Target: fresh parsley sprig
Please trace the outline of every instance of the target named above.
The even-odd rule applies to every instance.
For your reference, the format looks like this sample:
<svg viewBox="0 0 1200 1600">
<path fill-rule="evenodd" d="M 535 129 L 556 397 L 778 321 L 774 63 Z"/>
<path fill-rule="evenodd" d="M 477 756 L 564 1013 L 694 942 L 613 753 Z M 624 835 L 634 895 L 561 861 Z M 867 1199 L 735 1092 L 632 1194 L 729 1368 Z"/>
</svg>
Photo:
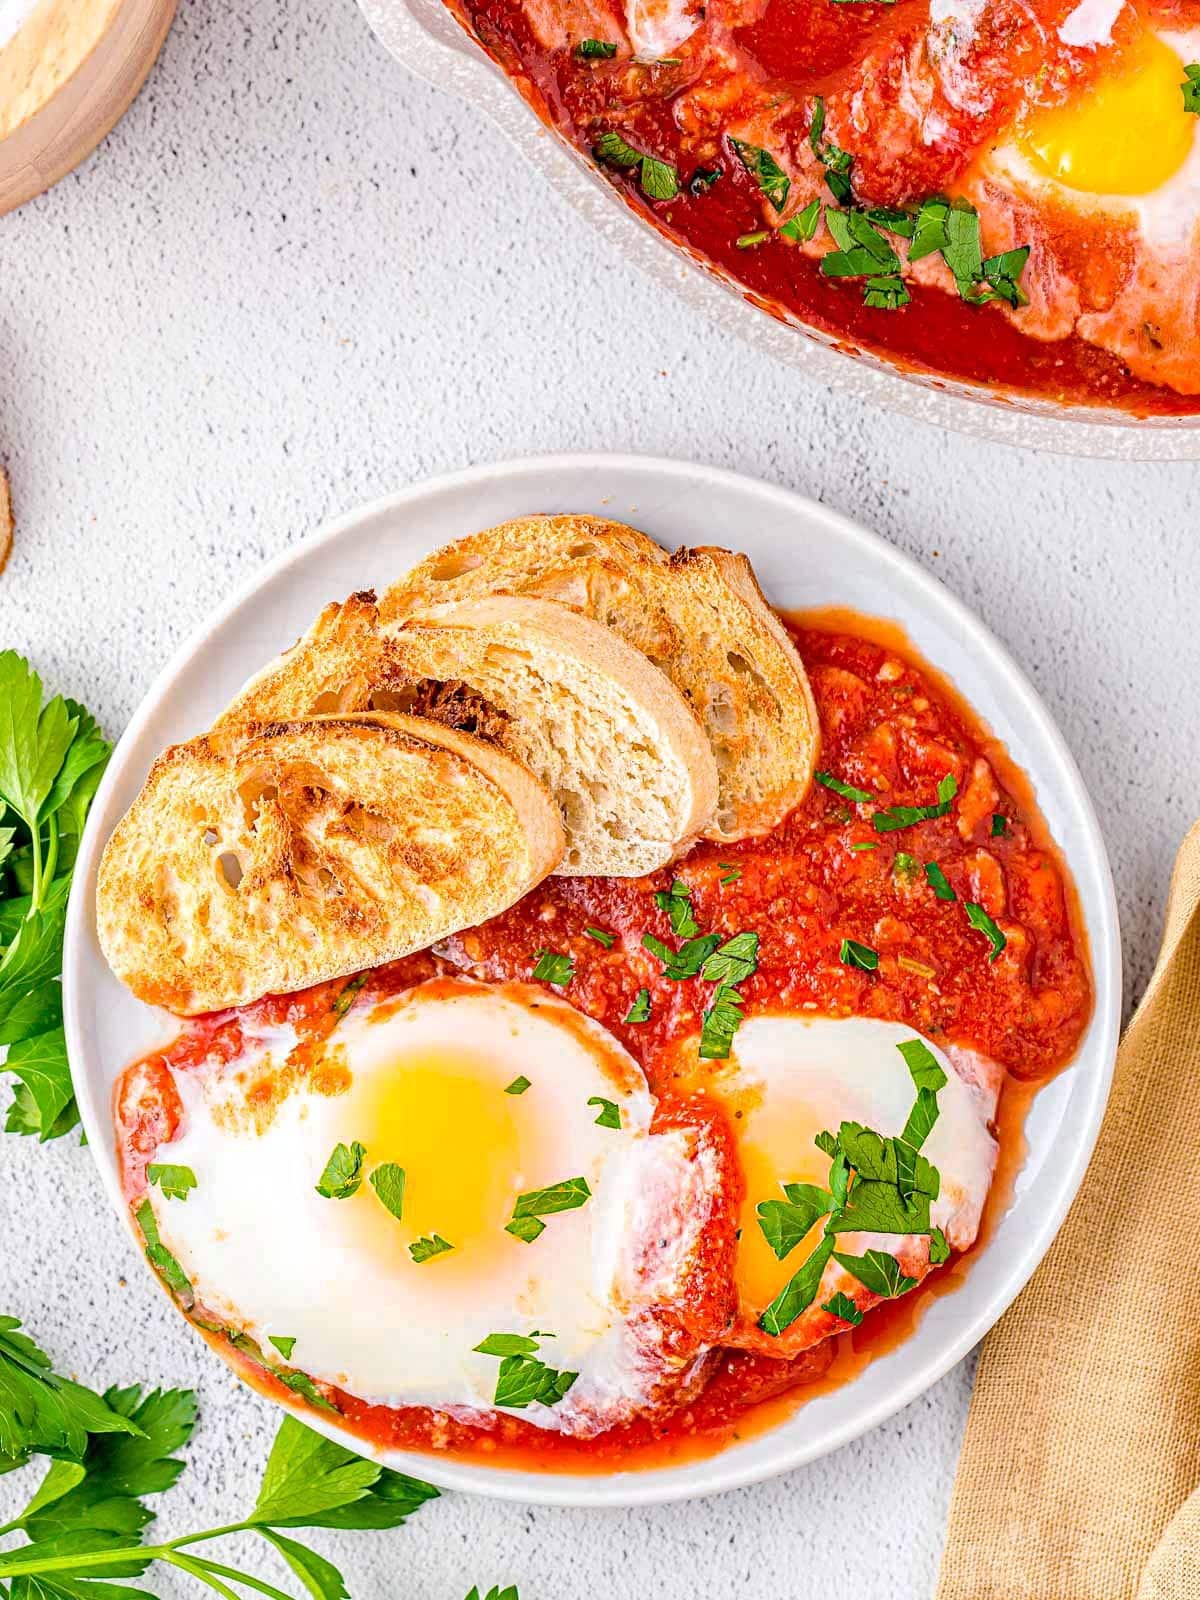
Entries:
<svg viewBox="0 0 1200 1600">
<path fill-rule="evenodd" d="M 0 1539 L 21 1537 L 24 1542 L 0 1552 L 0 1592 L 12 1600 L 132 1600 L 145 1592 L 114 1581 L 143 1575 L 155 1562 L 178 1569 L 228 1600 L 242 1600 L 246 1589 L 274 1600 L 294 1600 L 290 1594 L 253 1573 L 198 1554 L 194 1546 L 243 1533 L 256 1534 L 275 1549 L 312 1600 L 348 1600 L 344 1577 L 324 1556 L 290 1536 L 293 1528 L 388 1528 L 397 1526 L 439 1491 L 431 1485 L 366 1460 L 315 1433 L 289 1415 L 280 1425 L 254 1507 L 240 1520 L 157 1544 L 143 1543 L 143 1531 L 155 1517 L 144 1498 L 171 1489 L 186 1466 L 178 1452 L 188 1444 L 197 1418 L 194 1397 L 188 1390 L 145 1390 L 136 1385 L 96 1394 L 53 1373 L 48 1359 L 11 1317 L 0 1317 L 0 1431 L 5 1467 L 19 1465 L 35 1452 L 53 1457 L 42 1482 L 24 1509 L 0 1529 Z"/>
<path fill-rule="evenodd" d="M 61 968 L 67 893 L 86 816 L 111 750 L 90 713 L 76 702 L 58 695 L 45 702 L 41 680 L 22 656 L 8 649 L 0 653 L 0 1045 L 9 1047 L 3 1067 L 19 1080 L 5 1125 L 8 1132 L 34 1135 L 43 1141 L 63 1135 L 78 1125 L 62 1027 Z"/>
</svg>

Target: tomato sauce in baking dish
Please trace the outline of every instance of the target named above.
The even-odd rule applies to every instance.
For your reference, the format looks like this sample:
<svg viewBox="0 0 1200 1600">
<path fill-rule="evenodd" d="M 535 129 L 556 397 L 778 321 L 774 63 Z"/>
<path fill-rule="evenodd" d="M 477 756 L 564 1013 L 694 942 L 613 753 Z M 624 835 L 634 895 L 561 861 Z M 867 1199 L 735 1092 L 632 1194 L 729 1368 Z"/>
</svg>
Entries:
<svg viewBox="0 0 1200 1600">
<path fill-rule="evenodd" d="M 566 1012 L 580 1031 L 600 1022 L 642 1067 L 655 1101 L 653 1131 L 701 1130 L 715 1154 L 719 1191 L 686 1296 L 672 1308 L 665 1338 L 710 1349 L 690 1382 L 661 1405 L 585 1438 L 556 1433 L 499 1410 L 478 1422 L 428 1407 L 379 1405 L 272 1363 L 199 1302 L 187 1309 L 211 1343 L 260 1390 L 294 1403 L 296 1394 L 338 1410 L 346 1426 L 377 1445 L 453 1454 L 508 1466 L 572 1472 L 650 1466 L 709 1453 L 770 1426 L 805 1399 L 847 1380 L 878 1354 L 903 1342 L 931 1297 L 954 1290 L 970 1266 L 967 1248 L 898 1299 L 869 1296 L 867 1315 L 851 1328 L 823 1307 L 806 1313 L 806 1333 L 777 1357 L 761 1333 L 735 1334 L 728 1295 L 747 1199 L 735 1151 L 742 1102 L 716 1090 L 693 1057 L 681 1066 L 680 1040 L 695 1039 L 705 1001 L 698 978 L 673 981 L 641 941 L 647 932 L 668 933 L 659 897 L 682 875 L 697 925 L 729 935 L 751 927 L 760 935 L 758 967 L 741 985 L 747 1020 L 777 1013 L 900 1023 L 967 1062 L 985 1062 L 1001 1092 L 991 1127 L 1000 1149 L 974 1249 L 1004 1212 L 1024 1153 L 1023 1115 L 1036 1088 L 1071 1059 L 1088 1021 L 1093 1001 L 1086 946 L 1071 884 L 1023 776 L 949 685 L 915 658 L 898 628 L 832 610 L 788 622 L 813 687 L 822 730 L 822 772 L 801 806 L 768 836 L 729 845 L 701 843 L 673 868 L 639 880 L 550 877 L 504 914 L 429 950 L 364 975 L 191 1020 L 172 1044 L 129 1067 L 117 1084 L 114 1111 L 124 1191 L 135 1209 L 146 1195 L 147 1167 L 186 1121 L 181 1090 L 190 1074 L 239 1060 L 246 1036 L 286 1026 L 295 1031 L 286 1074 L 322 1096 L 342 1093 L 348 1074 L 329 1042 L 360 993 L 383 1017 L 415 986 L 512 985 Z M 549 947 L 572 958 L 573 973 L 558 989 L 529 986 L 533 952 Z M 267 1117 L 279 1092 L 278 1072 L 249 1093 Z M 852 796 L 869 794 L 883 811 L 867 816 Z M 948 774 L 957 781 L 953 802 L 942 801 Z M 636 1022 L 641 992 L 649 998 L 646 1020 Z"/>
<path fill-rule="evenodd" d="M 540 115 L 592 158 L 637 212 L 772 316 L 797 320 L 842 345 L 874 352 L 903 367 L 1063 402 L 1107 406 L 1145 415 L 1195 413 L 1200 393 L 1199 118 L 1200 6 L 1192 0 L 925 0 L 853 5 L 832 0 L 446 0 Z"/>
</svg>

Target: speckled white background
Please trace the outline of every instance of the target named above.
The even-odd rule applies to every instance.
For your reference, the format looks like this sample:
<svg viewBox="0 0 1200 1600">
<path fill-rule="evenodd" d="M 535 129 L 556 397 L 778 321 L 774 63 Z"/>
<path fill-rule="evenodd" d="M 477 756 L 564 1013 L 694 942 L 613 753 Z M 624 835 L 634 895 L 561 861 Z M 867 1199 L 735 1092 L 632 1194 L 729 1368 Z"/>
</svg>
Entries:
<svg viewBox="0 0 1200 1600">
<path fill-rule="evenodd" d="M 477 114 L 404 75 L 374 41 L 350 0 L 185 1 L 149 87 L 99 154 L 55 192 L 0 223 L 0 454 L 12 475 L 19 539 L 0 587 L 0 642 L 27 651 L 51 685 L 87 701 L 115 735 L 167 654 L 213 603 L 269 556 L 333 513 L 432 472 L 536 450 L 599 447 L 703 457 L 807 492 L 876 528 L 909 551 L 980 612 L 1029 670 L 1073 747 L 1101 814 L 1117 877 L 1131 990 L 1149 972 L 1173 847 L 1200 807 L 1197 468 L 1076 462 L 966 441 L 866 409 L 755 356 L 664 298 L 592 236 Z M 774 1483 L 688 1506 L 618 1513 L 524 1510 L 449 1496 L 394 1533 L 314 1536 L 346 1570 L 356 1600 L 460 1600 L 472 1582 L 517 1581 L 523 1600 L 827 1596 L 917 1600 L 931 1593 L 971 1378 L 967 1363 L 885 1427 L 826 1461 Z M 188 1475 L 163 1503 L 163 1531 L 227 1521 L 252 1499 L 275 1419 L 185 1329 L 143 1273 L 103 1199 L 86 1150 L 0 1138 L 0 1308 L 20 1314 L 65 1367 L 93 1384 L 136 1379 L 197 1386 L 204 1408 Z M 0 1479 L 0 1521 L 26 1486 L 20 1476 Z"/>
</svg>

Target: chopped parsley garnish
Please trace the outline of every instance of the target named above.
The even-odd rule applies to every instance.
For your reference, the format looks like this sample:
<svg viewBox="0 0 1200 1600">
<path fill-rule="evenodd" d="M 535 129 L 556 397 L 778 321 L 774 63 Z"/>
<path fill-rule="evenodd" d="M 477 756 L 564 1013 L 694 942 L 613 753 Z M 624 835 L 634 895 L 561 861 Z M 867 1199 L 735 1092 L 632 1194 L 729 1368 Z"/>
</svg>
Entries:
<svg viewBox="0 0 1200 1600">
<path fill-rule="evenodd" d="M 877 841 L 861 841 L 851 844 L 850 849 L 854 852 L 860 852 L 873 851 L 879 848 Z"/>
<path fill-rule="evenodd" d="M 810 144 L 814 154 L 825 170 L 826 184 L 836 200 L 843 205 L 851 201 L 853 196 L 851 180 L 852 156 L 832 143 L 824 142 L 824 130 L 826 117 L 824 97 L 816 96 L 813 102 L 809 134 Z"/>
<path fill-rule="evenodd" d="M 734 1036 L 743 1019 L 741 1008 L 744 999 L 732 984 L 720 983 L 714 992 L 711 1004 L 703 1013 L 701 1038 L 698 1049 L 699 1058 L 706 1060 L 724 1060 L 728 1058 Z"/>
<path fill-rule="evenodd" d="M 993 813 L 991 819 L 991 827 L 990 831 L 992 837 L 998 837 L 1006 835 L 1008 828 L 1008 820 L 1004 815 L 997 813 Z"/>
<path fill-rule="evenodd" d="M 841 943 L 838 959 L 845 965 L 869 972 L 877 970 L 879 962 L 878 952 L 869 946 L 849 938 L 844 938 Z"/>
<path fill-rule="evenodd" d="M 651 1013 L 651 1003 L 648 989 L 643 987 L 638 990 L 630 1009 L 624 1020 L 626 1024 L 636 1024 L 643 1023 L 649 1020 Z"/>
<path fill-rule="evenodd" d="M 282 1355 L 285 1360 L 290 1359 L 297 1340 L 296 1336 L 269 1336 L 268 1342 Z"/>
<path fill-rule="evenodd" d="M 663 975 L 673 981 L 680 982 L 697 975 L 708 958 L 721 943 L 721 935 L 714 933 L 688 939 L 676 952 L 652 935 L 643 935 L 642 946 L 663 963 Z"/>
<path fill-rule="evenodd" d="M 616 941 L 616 935 L 598 928 L 589 926 L 585 930 L 585 936 L 592 939 L 602 945 L 606 950 L 612 948 Z"/>
<path fill-rule="evenodd" d="M 599 1106 L 599 1111 L 594 1121 L 595 1125 L 620 1131 L 622 1125 L 619 1106 L 614 1102 L 601 1096 L 592 1096 L 587 1101 L 587 1106 Z"/>
<path fill-rule="evenodd" d="M 874 828 L 880 832 L 893 831 L 947 815 L 958 789 L 957 778 L 952 774 L 948 774 L 938 783 L 938 804 L 917 807 L 905 806 L 887 807 L 876 813 L 872 819 Z"/>
<path fill-rule="evenodd" d="M 166 1198 L 186 1201 L 189 1191 L 197 1186 L 197 1180 L 193 1170 L 189 1166 L 168 1164 L 150 1163 L 145 1170 L 148 1183 L 157 1185 Z"/>
<path fill-rule="evenodd" d="M 723 175 L 723 168 L 708 169 L 701 166 L 697 166 L 688 182 L 688 189 L 693 196 L 698 197 L 707 192 Z"/>
<path fill-rule="evenodd" d="M 957 897 L 939 864 L 935 862 L 926 862 L 925 867 L 926 877 L 937 898 L 944 901 L 954 901 Z"/>
<path fill-rule="evenodd" d="M 911 298 L 902 278 L 897 273 L 884 276 L 875 276 L 867 278 L 864 290 L 864 303 L 868 308 L 895 310 L 909 303 Z M 894 0 L 881 0 L 881 3 L 894 3 Z M 840 0 L 840 3 L 849 3 L 849 0 Z"/>
<path fill-rule="evenodd" d="M 953 276 L 961 298 L 973 304 L 984 304 L 995 299 L 1002 299 L 1015 308 L 1028 303 L 1018 281 L 1029 257 L 1029 247 L 1025 246 L 986 259 L 982 257 L 979 218 L 974 208 L 965 200 L 948 201 L 944 196 L 933 196 L 922 203 L 917 215 L 908 257 L 911 263 L 940 252 Z"/>
<path fill-rule="evenodd" d="M 784 1185 L 785 1201 L 767 1200 L 755 1206 L 760 1230 L 778 1260 L 783 1260 L 801 1241 L 820 1218 L 830 1213 L 835 1203 L 832 1193 L 815 1185 L 794 1183 Z"/>
<path fill-rule="evenodd" d="M 1185 80 L 1181 86 L 1185 111 L 1200 115 L 1200 64 L 1193 63 L 1185 65 Z"/>
<path fill-rule="evenodd" d="M 691 890 L 688 885 L 676 878 L 668 891 L 657 891 L 654 896 L 656 906 L 668 914 L 673 933 L 679 938 L 688 939 L 696 934 L 699 926 L 694 917 L 691 902 Z"/>
<path fill-rule="evenodd" d="M 779 232 L 783 237 L 796 242 L 807 242 L 815 236 L 820 221 L 821 203 L 819 199 L 814 199 L 781 226 Z"/>
<path fill-rule="evenodd" d="M 366 1149 L 360 1142 L 355 1141 L 348 1147 L 342 1143 L 337 1144 L 329 1158 L 315 1191 L 324 1197 L 332 1199 L 345 1199 L 354 1195 L 361 1186 Z"/>
<path fill-rule="evenodd" d="M 532 975 L 534 979 L 544 981 L 556 986 L 563 987 L 570 983 L 574 976 L 574 963 L 569 955 L 543 948 L 536 952 Z"/>
<path fill-rule="evenodd" d="M 740 235 L 734 240 L 735 248 L 742 250 L 754 248 L 771 238 L 771 230 L 759 230 Z"/>
<path fill-rule="evenodd" d="M 369 974 L 364 972 L 358 975 L 345 985 L 334 1001 L 331 1009 L 334 1015 L 339 1019 L 343 1018 L 351 1008 L 355 998 L 367 982 Z"/>
<path fill-rule="evenodd" d="M 790 188 L 790 181 L 782 168 L 769 151 L 731 137 L 730 143 L 746 171 L 755 179 L 760 190 L 776 212 L 781 212 L 784 208 Z"/>
<path fill-rule="evenodd" d="M 817 771 L 814 775 L 817 782 L 844 799 L 859 803 L 869 803 L 876 797 L 866 791 L 849 784 L 837 778 L 827 771 Z"/>
<path fill-rule="evenodd" d="M 144 1238 L 146 1247 L 145 1254 L 152 1265 L 186 1310 L 194 1301 L 193 1287 L 186 1273 L 174 1256 L 161 1240 L 151 1201 L 146 1197 L 136 1209 L 135 1216 Z"/>
<path fill-rule="evenodd" d="M 478 1353 L 499 1357 L 500 1364 L 493 1404 L 521 1410 L 533 1402 L 554 1406 L 565 1396 L 578 1376 L 577 1372 L 559 1371 L 545 1364 L 538 1355 L 537 1337 L 512 1334 L 491 1334 L 474 1348 Z"/>
<path fill-rule="evenodd" d="M 517 1096 L 522 1095 L 531 1087 L 531 1081 L 523 1075 L 518 1075 L 510 1084 L 506 1086 L 504 1092 L 509 1095 Z"/>
<path fill-rule="evenodd" d="M 592 38 L 587 38 L 578 42 L 574 49 L 575 56 L 582 60 L 609 60 L 617 55 L 617 44 Z"/>
<path fill-rule="evenodd" d="M 839 211 L 830 207 L 826 211 L 826 224 L 838 248 L 821 259 L 821 271 L 825 276 L 842 277 L 871 277 L 881 274 L 896 274 L 900 266 L 899 257 L 880 231 L 870 222 L 863 211 Z"/>
<path fill-rule="evenodd" d="M 725 886 L 738 880 L 742 875 L 743 868 L 733 863 L 727 862 L 718 862 L 718 866 L 723 870 L 723 874 L 719 880 L 720 886 Z"/>
<path fill-rule="evenodd" d="M 733 936 L 718 947 L 705 961 L 701 974 L 706 981 L 728 984 L 737 984 L 744 981 L 756 972 L 759 943 L 759 936 L 756 932 L 744 931 Z"/>
<path fill-rule="evenodd" d="M 381 1203 L 399 1221 L 402 1216 L 406 1174 L 403 1168 L 394 1163 L 383 1163 L 371 1171 L 368 1181 Z"/>
<path fill-rule="evenodd" d="M 453 1250 L 453 1245 L 435 1232 L 432 1236 L 423 1236 L 408 1246 L 410 1256 L 415 1264 L 423 1264 L 429 1260 Z"/>
<path fill-rule="evenodd" d="M 592 150 L 595 158 L 603 164 L 622 169 L 639 167 L 639 184 L 644 195 L 653 200 L 668 200 L 675 197 L 679 190 L 677 171 L 673 165 L 637 150 L 614 131 L 606 131 L 600 135 Z"/>
<path fill-rule="evenodd" d="M 971 927 L 984 934 L 992 946 L 989 961 L 994 962 L 1006 946 L 1006 937 L 996 923 L 978 903 L 964 901 L 964 909 Z"/>
<path fill-rule="evenodd" d="M 898 1298 L 916 1286 L 918 1280 L 905 1275 L 895 1257 L 889 1253 L 878 1249 L 869 1249 L 863 1257 L 833 1252 L 834 1259 L 871 1292 L 883 1298 Z"/>
<path fill-rule="evenodd" d="M 902 879 L 911 879 L 915 874 L 918 868 L 918 863 L 913 856 L 904 852 L 897 852 L 893 860 L 893 871 L 896 876 Z"/>
<path fill-rule="evenodd" d="M 838 1291 L 829 1301 L 823 1303 L 821 1308 L 852 1326 L 858 1326 L 863 1321 L 863 1313 L 858 1309 L 853 1300 L 842 1291 Z"/>
<path fill-rule="evenodd" d="M 903 1273 L 894 1257 L 885 1251 L 869 1250 L 861 1258 L 836 1252 L 837 1236 L 855 1231 L 929 1236 L 931 1264 L 940 1264 L 949 1254 L 943 1233 L 930 1225 L 930 1205 L 940 1192 L 940 1174 L 919 1151 L 938 1116 L 937 1094 L 947 1077 L 924 1041 L 916 1037 L 898 1046 L 917 1091 L 903 1134 L 888 1139 L 854 1122 L 842 1122 L 837 1135 L 824 1131 L 814 1141 L 831 1162 L 827 1189 L 805 1184 L 784 1185 L 787 1202 L 771 1200 L 756 1206 L 760 1229 L 778 1259 L 783 1259 L 824 1215 L 827 1219 L 819 1243 L 759 1318 L 758 1326 L 775 1337 L 784 1332 L 815 1300 L 826 1265 L 833 1258 L 874 1293 L 889 1298 L 908 1292 L 918 1282 Z M 822 1308 L 856 1324 L 853 1303 L 839 1293 Z"/>
<path fill-rule="evenodd" d="M 591 1197 L 591 1190 L 585 1178 L 579 1177 L 563 1181 L 551 1186 L 520 1195 L 515 1203 L 511 1220 L 506 1226 L 506 1230 L 527 1243 L 539 1237 L 545 1226 L 540 1217 L 579 1208 Z"/>
</svg>

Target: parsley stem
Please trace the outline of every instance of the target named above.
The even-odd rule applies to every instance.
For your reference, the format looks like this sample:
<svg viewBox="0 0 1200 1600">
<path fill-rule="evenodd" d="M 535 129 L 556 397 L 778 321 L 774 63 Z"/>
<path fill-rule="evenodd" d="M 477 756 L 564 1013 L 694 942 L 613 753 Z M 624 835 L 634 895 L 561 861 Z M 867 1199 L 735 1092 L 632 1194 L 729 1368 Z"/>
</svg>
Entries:
<svg viewBox="0 0 1200 1600">
<path fill-rule="evenodd" d="M 171 1552 L 163 1555 L 161 1559 L 187 1573 L 212 1588 L 227 1600 L 241 1600 L 236 1591 L 231 1588 L 210 1569 L 212 1564 L 199 1559 Z M 278 1596 L 281 1591 L 273 1591 Z M 226 1572 L 230 1569 L 218 1569 Z M 245 1575 L 237 1574 L 241 1578 Z"/>
<path fill-rule="evenodd" d="M 36 817 L 31 828 L 32 870 L 32 879 L 29 915 L 33 914 L 40 909 L 42 898 L 43 871 L 41 835 L 40 826 Z"/>
<path fill-rule="evenodd" d="M 52 815 L 47 823 L 48 831 L 47 848 L 43 873 L 43 880 L 47 885 L 53 882 L 57 868 L 59 849 L 59 829 L 56 815 Z"/>
<path fill-rule="evenodd" d="M 195 1567 L 202 1568 L 205 1572 L 228 1578 L 258 1591 L 274 1600 L 293 1600 L 290 1595 L 265 1581 L 241 1571 L 204 1558 L 175 1555 L 172 1559 L 173 1564 L 180 1565 L 185 1564 L 182 1570 L 190 1570 Z"/>
<path fill-rule="evenodd" d="M 162 1548 L 174 1551 L 193 1544 L 215 1538 L 246 1531 L 256 1525 L 243 1521 L 236 1523 L 217 1527 L 170 1541 Z"/>
</svg>

